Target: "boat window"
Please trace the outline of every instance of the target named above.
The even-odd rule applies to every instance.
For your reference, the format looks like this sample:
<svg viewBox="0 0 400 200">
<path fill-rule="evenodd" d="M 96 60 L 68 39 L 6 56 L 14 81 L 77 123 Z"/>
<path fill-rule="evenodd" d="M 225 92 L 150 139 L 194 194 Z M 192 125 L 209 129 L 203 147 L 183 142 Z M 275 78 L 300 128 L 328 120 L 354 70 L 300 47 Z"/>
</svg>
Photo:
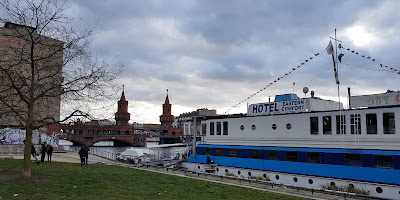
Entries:
<svg viewBox="0 0 400 200">
<path fill-rule="evenodd" d="M 383 120 L 384 134 L 395 134 L 395 118 L 394 113 L 383 113 Z"/>
<path fill-rule="evenodd" d="M 204 148 L 204 155 L 212 155 L 211 150 L 211 148 Z"/>
<path fill-rule="evenodd" d="M 361 168 L 362 164 L 362 158 L 361 154 L 345 154 L 345 165 L 350 166 L 360 166 Z"/>
<path fill-rule="evenodd" d="M 377 134 L 377 119 L 376 114 L 366 114 L 366 122 L 367 130 L 367 134 Z"/>
<path fill-rule="evenodd" d="M 255 149 L 251 150 L 251 158 L 254 159 L 260 159 L 261 157 L 261 151 L 259 150 L 253 150 Z"/>
<path fill-rule="evenodd" d="M 321 163 L 320 154 L 320 152 L 307 152 L 307 162 L 310 163 Z"/>
<path fill-rule="evenodd" d="M 336 134 L 346 134 L 346 119 L 345 115 L 336 115 Z"/>
<path fill-rule="evenodd" d="M 318 117 L 310 117 L 310 126 L 311 134 L 315 134 L 314 135 L 318 134 Z"/>
<path fill-rule="evenodd" d="M 217 122 L 217 135 L 221 135 L 221 131 L 222 133 L 221 128 L 221 122 Z"/>
<path fill-rule="evenodd" d="M 216 156 L 223 156 L 223 149 L 221 148 L 216 148 Z"/>
<path fill-rule="evenodd" d="M 256 126 L 254 125 L 252 125 L 252 130 L 255 130 L 256 128 Z"/>
<path fill-rule="evenodd" d="M 237 157 L 237 150 L 235 149 L 228 149 L 229 155 L 228 153 L 228 157 Z"/>
<path fill-rule="evenodd" d="M 214 126 L 214 122 L 210 122 L 210 135 L 214 135 L 214 130 L 215 132 Z"/>
<path fill-rule="evenodd" d="M 267 159 L 270 160 L 279 160 L 278 153 L 278 151 L 274 150 L 268 150 L 267 153 Z"/>
<path fill-rule="evenodd" d="M 276 124 L 273 124 L 272 127 L 273 130 L 276 130 L 277 126 Z"/>
<path fill-rule="evenodd" d="M 289 122 L 286 126 L 286 127 L 288 130 L 291 129 L 291 124 Z"/>
<path fill-rule="evenodd" d="M 393 160 L 393 156 L 389 155 L 374 155 L 374 166 L 378 168 L 393 168 L 394 164 Z"/>
<path fill-rule="evenodd" d="M 286 154 L 286 161 L 297 162 L 298 162 L 298 152 L 296 151 L 287 151 Z"/>
<path fill-rule="evenodd" d="M 351 122 L 351 134 L 361 134 L 361 121 L 360 114 L 355 114 L 357 115 L 352 115 L 350 116 Z"/>
<path fill-rule="evenodd" d="M 242 130 L 244 130 L 244 126 L 242 124 L 240 127 L 240 130 L 244 131 Z"/>
<path fill-rule="evenodd" d="M 332 123 L 331 116 L 323 116 L 323 134 L 332 134 Z"/>
<path fill-rule="evenodd" d="M 202 135 L 206 135 L 206 130 L 207 128 L 205 123 L 203 123 L 202 126 Z"/>
<path fill-rule="evenodd" d="M 226 122 L 223 122 L 223 135 L 228 135 L 228 122 L 224 121 Z"/>
</svg>

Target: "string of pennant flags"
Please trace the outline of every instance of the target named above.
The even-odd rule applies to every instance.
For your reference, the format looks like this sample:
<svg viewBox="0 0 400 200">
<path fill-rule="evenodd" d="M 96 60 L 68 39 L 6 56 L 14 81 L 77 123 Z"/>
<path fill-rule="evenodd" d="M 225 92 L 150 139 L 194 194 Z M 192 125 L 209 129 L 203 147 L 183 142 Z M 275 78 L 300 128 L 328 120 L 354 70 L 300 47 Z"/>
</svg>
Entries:
<svg viewBox="0 0 400 200">
<path fill-rule="evenodd" d="M 341 50 L 346 50 L 351 53 L 355 55 L 360 56 L 365 59 L 380 65 L 381 68 L 385 68 L 390 71 L 394 73 L 396 73 L 400 75 L 400 70 L 397 69 L 393 67 L 386 65 L 383 64 L 379 62 L 377 62 L 375 58 L 372 58 L 372 57 L 365 54 L 361 54 L 357 51 L 353 50 L 349 48 L 345 48 L 341 43 L 338 46 L 338 48 Z M 341 62 L 341 58 L 345 55 L 342 53 L 341 52 L 338 56 L 339 61 Z"/>
<path fill-rule="evenodd" d="M 232 109 L 237 107 L 248 100 L 279 81 L 284 78 L 291 74 L 293 72 L 301 67 L 306 64 L 314 58 L 320 55 L 322 53 L 315 53 L 314 56 L 308 58 L 310 59 L 305 59 L 304 62 L 300 63 L 298 66 L 294 67 L 288 72 L 286 73 L 282 76 L 277 78 L 272 82 L 268 84 L 263 88 L 259 90 L 255 93 L 249 96 L 240 102 L 233 106 L 223 113 L 224 114 L 228 113 Z M 396 69 L 396 68 L 385 65 L 376 61 L 376 59 L 366 55 L 359 54 L 359 52 L 343 46 L 342 43 L 339 43 L 338 48 L 341 50 L 346 50 L 354 54 L 355 55 L 361 56 L 361 57 L 376 63 L 380 65 L 380 67 L 386 69 L 384 70 L 376 70 L 379 71 L 389 71 L 393 73 L 396 73 L 400 75 L 400 70 Z M 334 55 L 332 43 L 330 42 L 327 48 L 322 51 L 327 51 L 328 54 L 332 54 L 333 60 L 334 61 Z M 339 84 L 338 74 L 336 69 L 335 62 L 334 62 L 334 66 L 335 76 L 337 84 Z M 337 57 L 340 63 L 341 63 L 343 55 L 345 54 L 341 53 L 337 56 Z M 355 65 L 345 64 L 346 65 L 354 66 Z M 323 73 L 327 71 L 326 69 Z"/>
<path fill-rule="evenodd" d="M 255 96 L 264 90 L 268 88 L 279 81 L 291 74 L 293 72 L 309 62 L 314 58 L 320 55 L 322 53 L 315 53 L 314 56 L 312 56 L 305 60 L 295 67 L 294 67 L 289 71 L 280 77 L 277 78 L 273 81 L 272 81 L 263 88 L 259 90 L 253 94 L 249 96 L 240 102 L 233 106 L 223 113 L 224 114 L 225 114 L 231 110 L 231 109 L 235 108 L 243 103 L 247 101 L 251 98 Z"/>
</svg>

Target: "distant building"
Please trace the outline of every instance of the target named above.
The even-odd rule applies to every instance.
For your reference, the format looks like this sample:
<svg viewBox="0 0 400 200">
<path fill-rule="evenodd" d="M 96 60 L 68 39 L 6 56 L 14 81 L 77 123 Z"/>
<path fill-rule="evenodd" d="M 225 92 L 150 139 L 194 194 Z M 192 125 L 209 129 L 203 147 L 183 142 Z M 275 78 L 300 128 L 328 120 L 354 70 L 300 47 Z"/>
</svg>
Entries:
<svg viewBox="0 0 400 200">
<path fill-rule="evenodd" d="M 40 92 L 46 91 L 46 95 L 43 95 L 37 99 L 35 106 L 34 117 L 35 123 L 54 122 L 60 121 L 60 109 L 61 97 L 59 94 L 61 89 L 62 77 L 63 55 L 63 42 L 41 35 L 32 27 L 6 22 L 4 27 L 0 27 L 0 75 L 1 79 L 0 84 L 0 127 L 24 127 L 26 123 L 20 120 L 21 117 L 27 117 L 27 105 L 19 95 L 22 93 L 28 93 L 30 77 L 32 77 L 31 63 L 31 52 L 35 53 L 34 62 L 37 62 L 36 68 L 33 72 L 37 82 L 37 87 L 36 94 Z M 19 111 L 20 117 L 19 117 L 12 111 Z M 32 36 L 35 42 L 32 44 Z"/>
</svg>

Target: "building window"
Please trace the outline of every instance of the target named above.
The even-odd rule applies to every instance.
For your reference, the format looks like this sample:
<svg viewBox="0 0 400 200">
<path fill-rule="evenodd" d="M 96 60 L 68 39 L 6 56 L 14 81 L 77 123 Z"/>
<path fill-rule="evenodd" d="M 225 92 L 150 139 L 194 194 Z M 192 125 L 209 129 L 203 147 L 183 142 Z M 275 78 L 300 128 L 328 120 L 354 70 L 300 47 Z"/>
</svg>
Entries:
<svg viewBox="0 0 400 200">
<path fill-rule="evenodd" d="M 216 148 L 216 156 L 223 156 L 223 149 L 221 148 Z"/>
<path fill-rule="evenodd" d="M 383 113 L 383 120 L 384 134 L 395 134 L 395 118 L 394 113 Z"/>
<path fill-rule="evenodd" d="M 346 122 L 345 124 L 346 120 L 345 115 L 337 115 L 336 118 L 336 134 L 346 134 Z"/>
<path fill-rule="evenodd" d="M 237 157 L 237 150 L 235 149 L 228 149 L 228 157 Z"/>
<path fill-rule="evenodd" d="M 278 151 L 274 150 L 268 150 L 267 153 L 267 159 L 270 160 L 279 160 L 278 153 Z"/>
<path fill-rule="evenodd" d="M 296 151 L 287 151 L 286 154 L 286 161 L 297 162 L 298 162 L 298 152 Z"/>
<path fill-rule="evenodd" d="M 318 134 L 318 117 L 310 117 L 310 126 L 311 134 L 315 134 L 314 135 Z"/>
<path fill-rule="evenodd" d="M 331 116 L 323 116 L 323 134 L 332 134 L 332 125 Z"/>
<path fill-rule="evenodd" d="M 352 115 L 350 116 L 351 122 L 351 134 L 361 134 L 361 121 L 360 114 L 355 114 L 357 115 Z"/>
<path fill-rule="evenodd" d="M 217 135 L 221 135 L 222 130 L 221 129 L 222 127 L 220 126 L 222 126 L 221 123 L 222 122 L 217 122 Z"/>
<path fill-rule="evenodd" d="M 214 126 L 214 122 L 210 122 L 210 135 L 214 135 L 214 130 L 215 132 Z"/>
<path fill-rule="evenodd" d="M 357 166 L 361 167 L 362 165 L 362 158 L 361 154 L 345 154 L 345 165 L 350 166 Z"/>
<path fill-rule="evenodd" d="M 251 158 L 254 159 L 260 159 L 261 157 L 261 151 L 260 150 L 256 150 L 252 149 L 251 152 Z"/>
<path fill-rule="evenodd" d="M 207 128 L 205 123 L 203 123 L 202 126 L 202 135 L 206 135 L 206 128 Z"/>
<path fill-rule="evenodd" d="M 389 155 L 374 155 L 374 166 L 378 168 L 393 168 L 394 166 L 393 156 Z"/>
<path fill-rule="evenodd" d="M 376 114 L 366 114 L 366 122 L 367 130 L 367 134 L 377 134 L 377 119 Z"/>
<path fill-rule="evenodd" d="M 211 150 L 211 148 L 204 148 L 204 155 L 212 155 Z"/>
<path fill-rule="evenodd" d="M 320 152 L 307 152 L 307 162 L 310 163 L 321 163 L 320 154 Z"/>
<path fill-rule="evenodd" d="M 228 122 L 224 121 L 226 122 L 223 122 L 223 135 L 228 135 Z"/>
</svg>

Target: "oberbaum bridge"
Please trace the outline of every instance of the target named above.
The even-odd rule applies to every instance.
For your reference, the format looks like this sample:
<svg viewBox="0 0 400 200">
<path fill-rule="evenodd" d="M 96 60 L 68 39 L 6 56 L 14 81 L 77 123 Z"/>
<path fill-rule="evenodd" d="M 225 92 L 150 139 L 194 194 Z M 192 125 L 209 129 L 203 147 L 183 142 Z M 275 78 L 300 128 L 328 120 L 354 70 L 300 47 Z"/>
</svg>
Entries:
<svg viewBox="0 0 400 200">
<path fill-rule="evenodd" d="M 166 132 L 159 126 L 141 127 L 136 128 L 127 122 L 130 120 L 130 113 L 128 113 L 128 102 L 125 98 L 124 92 L 123 91 L 121 97 L 118 103 L 118 110 L 115 114 L 115 124 L 113 124 L 108 121 L 96 120 L 92 120 L 89 122 L 83 122 L 79 120 L 71 124 L 60 124 L 61 132 L 59 135 L 59 139 L 63 139 L 72 142 L 74 147 L 83 145 L 92 146 L 96 143 L 102 141 L 113 141 L 115 146 L 125 146 L 142 147 L 146 146 L 146 140 L 147 136 L 146 131 L 151 131 L 158 134 L 159 138 L 159 144 L 172 143 L 180 141 L 179 135 L 170 136 L 159 133 Z M 161 118 L 165 118 L 164 115 L 168 117 L 169 120 L 174 118 L 170 116 L 170 110 L 171 104 L 169 104 L 168 95 L 167 95 L 165 104 L 163 105 L 164 109 L 163 114 Z M 81 115 L 86 117 L 86 115 Z"/>
<path fill-rule="evenodd" d="M 125 100 L 124 90 L 118 103 L 118 109 L 115 115 L 115 119 L 116 123 L 114 124 L 107 121 L 92 120 L 89 122 L 82 122 L 78 119 L 77 121 L 72 124 L 61 124 L 61 132 L 59 135 L 59 139 L 63 139 L 72 142 L 74 146 L 78 146 L 85 145 L 92 146 L 96 143 L 100 141 L 113 141 L 115 146 L 146 146 L 146 134 L 137 133 L 135 134 L 134 126 L 128 123 L 130 119 L 130 113 L 128 113 L 128 101 Z"/>
</svg>

